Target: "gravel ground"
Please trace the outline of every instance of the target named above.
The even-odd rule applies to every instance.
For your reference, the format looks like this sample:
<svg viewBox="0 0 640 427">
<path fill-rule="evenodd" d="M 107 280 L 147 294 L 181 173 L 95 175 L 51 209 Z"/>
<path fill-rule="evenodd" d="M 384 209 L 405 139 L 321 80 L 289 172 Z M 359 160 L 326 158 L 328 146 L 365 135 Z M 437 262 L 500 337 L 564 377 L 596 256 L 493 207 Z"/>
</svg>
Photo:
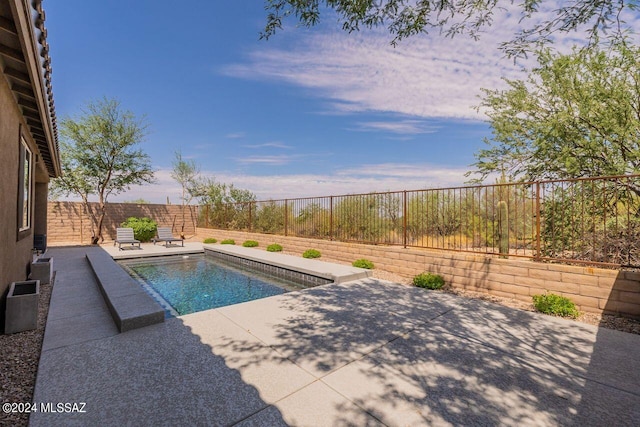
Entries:
<svg viewBox="0 0 640 427">
<path fill-rule="evenodd" d="M 3 386 L 0 390 L 0 403 L 21 403 L 32 402 L 35 382 L 53 284 L 40 286 L 41 293 L 39 306 L 38 329 L 10 335 L 0 335 L 0 382 Z M 590 313 L 582 313 L 576 321 L 629 333 L 640 334 L 640 321 L 608 315 L 598 315 Z M 468 298 L 476 298 L 514 308 L 530 311 L 535 311 L 532 304 L 512 299 L 503 298 L 481 293 L 462 290 L 447 289 L 443 292 L 448 292 Z M 13 413 L 7 414 L 2 411 L 0 415 L 0 425 L 27 426 L 29 417 L 28 413 Z M 389 272 L 373 269 L 373 276 L 379 279 L 409 285 L 412 279 Z M 323 257 L 323 260 L 349 265 L 348 262 Z M 296 253 L 287 253 L 291 255 L 300 255 Z"/>
<path fill-rule="evenodd" d="M 40 294 L 38 320 L 38 329 L 9 335 L 0 335 L 0 385 L 0 403 L 23 403 L 32 402 L 37 371 L 53 284 L 40 285 Z M 0 410 L 0 425 L 21 426 L 28 426 L 29 413 L 6 413 Z"/>
</svg>

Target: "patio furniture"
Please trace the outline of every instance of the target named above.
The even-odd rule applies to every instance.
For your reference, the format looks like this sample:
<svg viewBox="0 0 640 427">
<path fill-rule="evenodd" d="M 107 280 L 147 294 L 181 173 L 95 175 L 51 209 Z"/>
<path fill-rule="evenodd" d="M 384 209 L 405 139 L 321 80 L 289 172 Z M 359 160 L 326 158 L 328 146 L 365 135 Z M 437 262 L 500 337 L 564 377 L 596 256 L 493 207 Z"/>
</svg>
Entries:
<svg viewBox="0 0 640 427">
<path fill-rule="evenodd" d="M 164 246 L 167 247 L 173 242 L 177 242 L 177 241 L 181 242 L 182 247 L 184 247 L 184 240 L 181 238 L 177 238 L 172 235 L 171 228 L 167 227 L 157 227 L 157 237 L 153 240 L 154 246 L 158 242 L 165 242 Z"/>
<path fill-rule="evenodd" d="M 141 249 L 140 245 L 140 241 L 134 238 L 134 233 L 133 228 L 116 228 L 117 235 L 114 241 L 114 246 L 118 243 L 119 250 L 122 250 L 121 244 L 131 244 L 131 248 L 132 247 L 137 244 L 139 249 Z"/>
</svg>

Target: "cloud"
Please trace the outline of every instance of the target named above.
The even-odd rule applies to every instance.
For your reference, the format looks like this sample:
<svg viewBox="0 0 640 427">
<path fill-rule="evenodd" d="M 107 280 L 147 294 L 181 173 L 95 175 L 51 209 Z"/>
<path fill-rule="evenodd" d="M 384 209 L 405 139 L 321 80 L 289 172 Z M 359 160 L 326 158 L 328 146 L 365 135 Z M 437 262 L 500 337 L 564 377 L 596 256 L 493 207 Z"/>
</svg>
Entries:
<svg viewBox="0 0 640 427">
<path fill-rule="evenodd" d="M 481 88 L 498 89 L 506 87 L 503 78 L 524 79 L 523 69 L 535 65 L 533 57 L 515 64 L 512 59 L 505 58 L 499 48 L 500 43 L 511 39 L 520 27 L 520 9 L 517 4 L 494 9 L 493 23 L 477 42 L 463 35 L 449 38 L 436 34 L 410 37 L 402 41 L 394 48 L 389 43 L 391 37 L 385 29 L 367 30 L 350 34 L 334 27 L 319 26 L 310 31 L 297 31 L 282 39 L 283 48 L 266 45 L 248 54 L 247 61 L 226 66 L 220 71 L 226 75 L 239 78 L 283 82 L 307 89 L 312 96 L 324 98 L 330 113 L 387 112 L 420 118 L 447 118 L 483 120 L 484 116 L 473 108 L 480 103 Z M 563 52 L 568 52 L 574 43 L 585 43 L 585 33 L 557 33 L 554 47 Z M 551 2 L 542 5 L 527 25 L 553 18 L 559 3 Z M 391 125 L 379 123 L 379 130 L 394 131 Z M 640 23 L 637 14 L 626 21 Z M 403 127 L 398 125 L 397 132 L 402 132 Z M 408 124 L 403 130 L 412 130 Z M 369 128 L 376 127 L 375 121 Z"/>
<path fill-rule="evenodd" d="M 239 188 L 248 189 L 254 193 L 259 200 L 309 197 L 376 192 L 408 190 L 456 186 L 462 185 L 466 180 L 464 174 L 467 169 L 462 167 L 450 167 L 425 163 L 417 164 L 383 163 L 381 164 L 371 164 L 324 174 L 289 174 L 254 175 L 224 172 L 202 171 L 201 175 L 215 178 L 217 182 L 232 183 Z M 141 198 L 156 203 L 166 203 L 168 197 L 172 204 L 180 204 L 181 186 L 170 177 L 171 169 L 161 169 L 156 172 L 156 183 L 142 186 L 134 186 L 127 192 L 111 198 L 111 202 L 133 200 Z"/>
<path fill-rule="evenodd" d="M 291 155 L 267 155 L 265 156 L 248 156 L 240 158 L 235 158 L 236 162 L 243 164 L 254 164 L 277 165 L 283 165 L 287 164 L 291 162 L 301 156 Z"/>
<path fill-rule="evenodd" d="M 236 132 L 234 133 L 230 133 L 225 135 L 226 138 L 231 139 L 240 139 L 245 137 L 247 135 L 243 132 Z"/>
<path fill-rule="evenodd" d="M 504 86 L 501 77 L 520 77 L 520 67 L 503 58 L 497 48 L 499 41 L 505 40 L 505 30 L 496 25 L 496 30 L 477 43 L 465 37 L 448 38 L 435 36 L 409 38 L 393 49 L 389 44 L 389 35 L 383 31 L 370 31 L 351 35 L 340 31 L 312 33 L 309 37 L 304 37 L 287 49 L 267 48 L 251 52 L 246 63 L 230 65 L 223 69 L 223 74 L 249 79 L 280 81 L 310 89 L 311 94 L 328 100 L 327 107 L 336 112 L 389 112 L 421 118 L 458 118 L 479 120 L 483 118 L 472 108 L 479 103 L 480 87 L 494 88 Z"/>
<path fill-rule="evenodd" d="M 245 145 L 245 147 L 252 148 L 274 148 L 291 149 L 292 147 L 280 142 L 271 142 L 267 143 L 251 145 Z"/>
<path fill-rule="evenodd" d="M 401 120 L 399 121 L 379 121 L 361 122 L 357 123 L 358 127 L 354 130 L 363 131 L 381 131 L 405 135 L 410 135 L 434 133 L 440 128 L 438 126 L 428 125 L 424 121 L 414 120 Z"/>
</svg>

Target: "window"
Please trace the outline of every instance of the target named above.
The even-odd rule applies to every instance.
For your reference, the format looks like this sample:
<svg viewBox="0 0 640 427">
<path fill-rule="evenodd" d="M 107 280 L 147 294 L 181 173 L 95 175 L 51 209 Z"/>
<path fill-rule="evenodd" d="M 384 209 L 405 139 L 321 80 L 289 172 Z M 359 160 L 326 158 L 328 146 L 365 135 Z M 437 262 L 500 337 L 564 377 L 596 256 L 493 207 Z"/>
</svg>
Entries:
<svg viewBox="0 0 640 427">
<path fill-rule="evenodd" d="M 23 137 L 21 137 L 20 144 L 19 163 L 19 190 L 18 213 L 18 219 L 19 231 L 23 231 L 29 229 L 31 226 L 31 185 L 32 153 Z"/>
</svg>

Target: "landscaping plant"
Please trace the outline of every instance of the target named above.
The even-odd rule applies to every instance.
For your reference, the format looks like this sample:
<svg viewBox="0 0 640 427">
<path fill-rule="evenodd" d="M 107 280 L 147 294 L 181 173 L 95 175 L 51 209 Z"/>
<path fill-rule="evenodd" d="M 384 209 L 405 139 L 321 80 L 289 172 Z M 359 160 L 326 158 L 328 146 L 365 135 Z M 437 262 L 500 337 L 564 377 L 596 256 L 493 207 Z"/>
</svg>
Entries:
<svg viewBox="0 0 640 427">
<path fill-rule="evenodd" d="M 260 244 L 257 241 L 253 240 L 248 240 L 244 242 L 243 242 L 242 246 L 245 247 L 256 247 Z"/>
<path fill-rule="evenodd" d="M 547 293 L 542 295 L 535 295 L 532 297 L 534 306 L 536 310 L 542 313 L 564 317 L 575 318 L 580 314 L 571 300 L 565 297 L 554 294 L 549 294 Z"/>
<path fill-rule="evenodd" d="M 444 278 L 440 275 L 429 273 L 421 273 L 413 278 L 413 283 L 415 286 L 434 290 L 437 289 L 441 289 L 445 284 Z"/>
<path fill-rule="evenodd" d="M 351 264 L 355 267 L 369 269 L 374 269 L 374 263 L 366 259 L 359 259 L 355 261 Z"/>
<path fill-rule="evenodd" d="M 203 242 L 203 243 L 208 244 L 216 243 L 217 241 L 217 239 L 213 238 L 205 238 Z"/>
<path fill-rule="evenodd" d="M 317 258 L 321 257 L 321 253 L 318 250 L 314 249 L 309 249 L 305 251 L 302 256 L 305 258 Z"/>
<path fill-rule="evenodd" d="M 130 217 L 122 223 L 121 222 L 121 227 L 128 228 L 132 228 L 134 232 L 134 238 L 143 242 L 147 242 L 151 240 L 155 236 L 157 228 L 157 223 L 149 218 L 144 218 Z"/>
<path fill-rule="evenodd" d="M 266 250 L 270 252 L 280 252 L 284 249 L 283 248 L 280 244 L 275 243 L 267 246 Z"/>
<path fill-rule="evenodd" d="M 235 245 L 235 240 L 231 239 L 226 239 L 219 242 L 222 244 L 226 244 Z"/>
</svg>

